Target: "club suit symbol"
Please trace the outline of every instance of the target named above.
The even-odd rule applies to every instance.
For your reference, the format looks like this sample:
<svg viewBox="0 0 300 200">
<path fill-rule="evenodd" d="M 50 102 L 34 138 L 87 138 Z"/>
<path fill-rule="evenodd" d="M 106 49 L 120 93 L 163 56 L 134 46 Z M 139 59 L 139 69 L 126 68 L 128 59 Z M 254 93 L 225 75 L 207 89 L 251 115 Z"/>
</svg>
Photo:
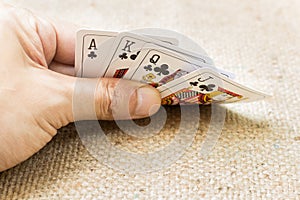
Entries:
<svg viewBox="0 0 300 200">
<path fill-rule="evenodd" d="M 96 58 L 97 56 L 97 54 L 93 51 L 91 51 L 88 55 L 89 58 L 92 59 Z"/>
<path fill-rule="evenodd" d="M 124 54 L 120 54 L 119 57 L 120 58 L 123 60 L 123 59 L 127 59 L 128 58 L 127 53 L 122 53 Z"/>
<path fill-rule="evenodd" d="M 168 75 L 169 73 L 168 68 L 170 67 L 166 64 L 162 64 L 160 67 L 156 67 L 155 66 L 154 71 L 159 73 L 157 75 L 161 76 L 163 74 L 164 75 Z"/>
<path fill-rule="evenodd" d="M 206 85 L 201 85 L 199 86 L 200 90 L 201 91 L 205 91 L 210 92 L 208 91 L 213 91 L 213 89 L 217 86 L 214 84 L 210 84 Z"/>
<path fill-rule="evenodd" d="M 146 65 L 148 66 L 144 66 L 145 71 L 152 71 L 152 66 L 150 65 Z"/>
</svg>

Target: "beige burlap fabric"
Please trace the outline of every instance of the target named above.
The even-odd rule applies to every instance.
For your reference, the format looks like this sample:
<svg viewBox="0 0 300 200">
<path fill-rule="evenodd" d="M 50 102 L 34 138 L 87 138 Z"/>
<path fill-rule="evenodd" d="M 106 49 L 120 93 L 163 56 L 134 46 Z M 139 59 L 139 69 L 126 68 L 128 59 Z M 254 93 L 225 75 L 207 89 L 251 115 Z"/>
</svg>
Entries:
<svg viewBox="0 0 300 200">
<path fill-rule="evenodd" d="M 300 199 L 300 157 L 299 106 L 300 26 L 300 2 L 296 0 L 263 0 L 245 1 L 231 0 L 225 1 L 217 0 L 207 1 L 187 0 L 161 1 L 157 0 L 147 1 L 123 1 L 119 0 L 103 1 L 44 1 L 30 0 L 28 1 L 8 1 L 38 11 L 47 15 L 61 18 L 73 22 L 106 30 L 116 30 L 133 29 L 141 27 L 157 27 L 175 30 L 191 37 L 203 47 L 214 60 L 217 65 L 235 73 L 238 81 L 271 94 L 272 98 L 259 102 L 226 106 L 226 115 L 224 127 L 216 145 L 207 157 L 202 157 L 199 153 L 210 123 L 211 107 L 201 108 L 200 130 L 196 134 L 193 144 L 186 149 L 185 155 L 167 168 L 154 172 L 142 174 L 128 174 L 117 171 L 100 163 L 85 150 L 73 124 L 61 129 L 52 141 L 36 155 L 13 169 L 0 173 L 0 199 L 213 199 Z M 173 138 L 180 113 L 178 108 L 171 108 L 166 110 L 172 118 L 160 134 L 142 142 L 138 142 L 120 132 L 113 123 L 105 122 L 101 125 L 113 133 L 111 139 L 116 146 L 143 152 L 168 145 Z"/>
</svg>

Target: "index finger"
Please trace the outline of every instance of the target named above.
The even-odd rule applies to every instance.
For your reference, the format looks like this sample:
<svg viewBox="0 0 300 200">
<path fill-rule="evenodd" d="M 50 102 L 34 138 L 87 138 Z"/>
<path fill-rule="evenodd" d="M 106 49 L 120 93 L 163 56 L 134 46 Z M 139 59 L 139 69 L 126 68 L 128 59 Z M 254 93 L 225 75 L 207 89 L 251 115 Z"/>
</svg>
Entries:
<svg viewBox="0 0 300 200">
<path fill-rule="evenodd" d="M 59 21 L 55 21 L 56 22 L 52 23 L 53 26 L 55 31 L 56 37 L 56 52 L 54 58 L 55 61 L 63 64 L 70 65 L 74 65 L 75 59 L 75 49 L 76 33 L 79 28 L 80 27 L 76 25 L 71 23 Z"/>
<path fill-rule="evenodd" d="M 76 33 L 80 26 L 68 22 L 57 20 L 44 19 L 36 16 L 37 26 L 37 30 L 36 30 L 40 37 L 43 46 L 45 58 L 46 58 L 48 65 L 53 61 L 55 61 L 62 64 L 69 65 L 73 66 L 75 61 L 75 47 Z"/>
</svg>

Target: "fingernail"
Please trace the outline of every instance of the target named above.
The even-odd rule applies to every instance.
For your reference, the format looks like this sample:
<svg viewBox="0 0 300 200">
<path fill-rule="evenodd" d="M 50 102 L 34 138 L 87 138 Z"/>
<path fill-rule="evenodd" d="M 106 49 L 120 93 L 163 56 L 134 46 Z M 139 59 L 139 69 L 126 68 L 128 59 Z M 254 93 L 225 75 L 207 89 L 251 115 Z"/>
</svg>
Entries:
<svg viewBox="0 0 300 200">
<path fill-rule="evenodd" d="M 137 106 L 135 112 L 135 116 L 138 117 L 144 117 L 152 115 L 157 112 L 160 106 L 160 96 L 157 90 L 156 90 L 150 86 L 146 86 L 138 89 L 137 93 L 138 97 L 138 101 Z"/>
</svg>

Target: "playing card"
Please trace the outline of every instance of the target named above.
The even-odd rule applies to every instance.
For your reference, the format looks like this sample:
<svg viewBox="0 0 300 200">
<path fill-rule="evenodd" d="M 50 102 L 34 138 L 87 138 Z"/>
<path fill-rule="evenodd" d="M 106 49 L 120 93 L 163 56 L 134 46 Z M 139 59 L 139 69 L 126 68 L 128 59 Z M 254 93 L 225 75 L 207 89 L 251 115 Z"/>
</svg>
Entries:
<svg viewBox="0 0 300 200">
<path fill-rule="evenodd" d="M 163 49 L 144 49 L 148 51 L 143 57 L 143 59 L 138 63 L 136 68 L 134 68 L 134 71 L 129 71 L 123 78 L 138 81 L 150 84 L 156 87 L 164 84 L 181 76 L 193 71 L 198 68 L 184 58 L 179 55 L 167 50 Z"/>
<path fill-rule="evenodd" d="M 75 65 L 76 75 L 80 77 L 96 77 L 104 73 L 105 68 L 103 69 L 101 64 L 107 55 L 107 49 L 110 49 L 111 44 L 114 43 L 112 39 L 116 37 L 117 33 L 113 32 L 103 31 L 83 30 L 77 31 L 76 48 Z"/>
<path fill-rule="evenodd" d="M 75 67 L 76 75 L 80 77 L 98 77 L 103 76 L 106 69 L 103 65 L 103 63 L 108 56 L 111 51 L 111 47 L 114 41 L 114 38 L 119 34 L 116 32 L 103 31 L 89 30 L 79 30 L 77 33 L 76 46 Z M 178 41 L 176 38 L 172 38 L 155 36 L 148 36 L 162 41 L 171 45 L 178 45 Z"/>
<path fill-rule="evenodd" d="M 162 42 L 167 43 L 171 45 L 177 46 L 179 45 L 179 41 L 175 38 L 165 37 L 160 36 L 156 36 L 145 34 L 144 35 L 144 36 L 152 38 L 158 40 Z"/>
<path fill-rule="evenodd" d="M 143 46 L 141 50 L 136 51 L 132 52 L 132 55 L 138 55 L 138 58 L 134 61 L 128 58 L 126 62 L 122 59 L 118 59 L 114 62 L 111 62 L 107 72 L 105 76 L 108 77 L 121 78 L 143 82 L 148 83 L 156 87 L 179 77 L 186 74 L 199 68 L 210 68 L 216 71 L 221 74 L 231 78 L 235 76 L 232 73 L 221 70 L 211 65 L 209 65 L 187 55 L 183 55 L 176 52 L 176 47 L 170 50 L 166 48 L 158 46 L 155 44 L 148 43 Z"/>
<path fill-rule="evenodd" d="M 157 40 L 145 36 L 139 35 L 133 33 L 123 32 L 116 37 L 114 45 L 112 46 L 113 52 L 110 54 L 113 55 L 104 62 L 107 69 L 104 76 L 107 77 L 117 77 L 115 76 L 121 69 L 121 73 L 124 77 L 126 71 L 123 70 L 133 70 L 129 68 L 137 67 L 135 64 L 139 57 L 144 57 L 141 56 L 141 52 L 145 45 L 156 45 L 155 49 L 162 49 L 169 50 L 181 55 L 186 56 L 192 57 L 200 62 L 209 64 L 213 61 L 208 57 L 201 55 L 196 54 L 182 49 L 176 46 L 167 44 Z M 121 76 L 117 78 L 122 78 Z"/>
<path fill-rule="evenodd" d="M 165 84 L 165 85 L 156 88 L 160 91 L 163 105 L 190 104 L 203 104 L 220 103 L 247 102 L 253 101 L 265 98 L 269 96 L 269 95 L 263 93 L 249 88 L 235 82 L 226 77 L 222 76 L 216 72 L 212 70 L 207 68 L 202 68 L 204 69 L 199 69 L 181 77 Z"/>
</svg>

